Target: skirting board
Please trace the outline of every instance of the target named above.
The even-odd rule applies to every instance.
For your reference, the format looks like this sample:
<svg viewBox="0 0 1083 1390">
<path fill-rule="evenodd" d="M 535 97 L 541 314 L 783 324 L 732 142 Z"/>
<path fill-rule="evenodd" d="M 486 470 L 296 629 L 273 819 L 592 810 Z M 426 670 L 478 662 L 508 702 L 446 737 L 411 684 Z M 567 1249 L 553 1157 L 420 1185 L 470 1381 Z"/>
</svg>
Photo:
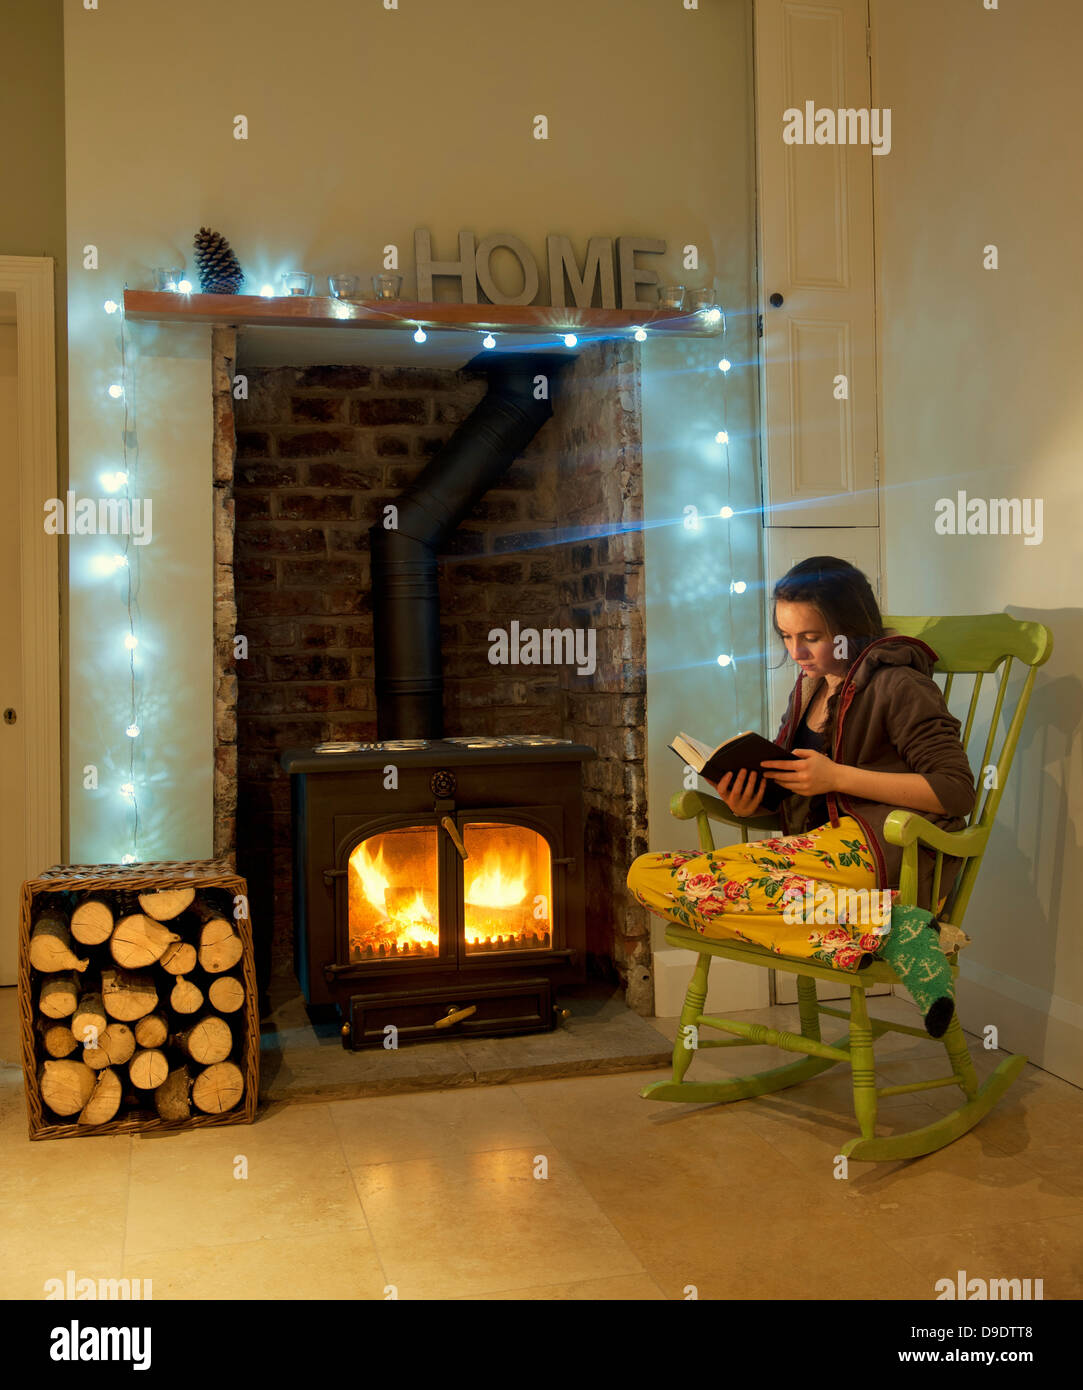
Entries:
<svg viewBox="0 0 1083 1390">
<path fill-rule="evenodd" d="M 1078 1087 L 1083 1087 L 1083 1006 L 965 958 L 965 953 L 961 953 L 956 999 L 960 1021 L 966 1032 L 981 1039 L 988 1024 L 996 1025 L 999 1051 L 1025 1054 L 1032 1064 Z"/>
<path fill-rule="evenodd" d="M 765 1008 L 769 1006 L 768 971 L 762 968 L 720 958 L 713 959 L 708 977 L 707 1011 L 718 1013 Z M 695 965 L 696 955 L 690 950 L 664 948 L 653 952 L 655 1004 L 655 1016 L 661 1018 L 679 1016 Z"/>
</svg>

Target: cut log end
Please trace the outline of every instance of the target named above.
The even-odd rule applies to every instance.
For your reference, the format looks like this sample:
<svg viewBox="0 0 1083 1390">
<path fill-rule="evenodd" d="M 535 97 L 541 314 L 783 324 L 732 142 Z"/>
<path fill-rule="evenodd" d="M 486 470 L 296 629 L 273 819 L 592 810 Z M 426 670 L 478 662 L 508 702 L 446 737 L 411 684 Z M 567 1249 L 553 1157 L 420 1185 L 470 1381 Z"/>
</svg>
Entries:
<svg viewBox="0 0 1083 1390">
<path fill-rule="evenodd" d="M 155 1090 L 167 1080 L 169 1067 L 165 1053 L 158 1049 L 137 1049 L 129 1064 L 129 1076 L 133 1085 L 140 1090 Z"/>
<path fill-rule="evenodd" d="M 196 968 L 197 962 L 197 956 L 196 947 L 190 943 L 179 940 L 167 947 L 158 963 L 169 973 L 175 975 L 186 975 Z"/>
<path fill-rule="evenodd" d="M 204 1113 L 213 1114 L 224 1113 L 238 1104 L 244 1092 L 244 1080 L 240 1068 L 232 1062 L 222 1061 L 209 1066 L 196 1077 L 192 1086 L 192 1103 Z"/>
<path fill-rule="evenodd" d="M 210 983 L 208 997 L 211 1005 L 221 1013 L 235 1013 L 243 1007 L 245 1000 L 245 992 L 243 982 L 234 975 L 220 975 Z"/>
<path fill-rule="evenodd" d="M 66 1116 L 80 1113 L 88 1103 L 95 1086 L 96 1073 L 81 1061 L 59 1060 L 45 1062 L 40 1072 L 40 1090 L 43 1102 L 57 1115 Z"/>
<path fill-rule="evenodd" d="M 159 922 L 169 921 L 178 916 L 190 906 L 195 896 L 195 890 L 191 888 L 179 888 L 139 894 L 138 901 L 144 913 Z"/>
<path fill-rule="evenodd" d="M 98 1073 L 97 1081 L 89 1099 L 79 1116 L 79 1123 L 89 1125 L 104 1124 L 114 1118 L 120 1106 L 122 1097 L 122 1087 L 120 1079 L 112 1069 L 108 1067 Z"/>
<path fill-rule="evenodd" d="M 114 913 L 108 901 L 102 895 L 94 895 L 83 900 L 73 911 L 70 926 L 72 936 L 80 943 L 86 945 L 97 945 L 107 940 L 112 932 L 114 925 Z"/>
<path fill-rule="evenodd" d="M 169 1032 L 167 1019 L 162 1012 L 156 1011 L 140 1019 L 135 1023 L 134 1032 L 135 1041 L 140 1047 L 151 1048 L 159 1047 L 165 1043 Z"/>
<path fill-rule="evenodd" d="M 130 1023 L 152 1012 L 158 1004 L 158 994 L 152 975 L 148 972 L 121 970 L 102 970 L 102 998 L 105 1010 L 111 1017 Z"/>
<path fill-rule="evenodd" d="M 39 994 L 39 1009 L 42 1014 L 53 1019 L 68 1018 L 73 1014 L 78 1003 L 79 991 L 78 977 L 74 973 L 55 974 L 43 980 Z"/>
<path fill-rule="evenodd" d="M 176 1037 L 178 1044 L 194 1062 L 205 1065 L 223 1061 L 228 1058 L 233 1046 L 232 1030 L 226 1020 L 214 1014 L 208 1014 Z"/>
<path fill-rule="evenodd" d="M 147 967 L 159 961 L 167 949 L 181 940 L 178 935 L 143 913 L 124 917 L 116 926 L 109 941 L 111 955 L 118 965 L 127 969 L 138 969 Z"/>
<path fill-rule="evenodd" d="M 67 923 L 57 915 L 45 915 L 40 918 L 32 929 L 29 951 L 29 961 L 34 968 L 45 973 L 73 970 L 81 972 L 86 970 L 90 959 L 76 956 Z"/>
<path fill-rule="evenodd" d="M 203 1005 L 203 994 L 199 987 L 181 976 L 177 980 L 170 994 L 170 1005 L 176 1013 L 186 1015 L 194 1013 Z"/>
<path fill-rule="evenodd" d="M 198 957 L 199 963 L 207 973 L 216 974 L 229 970 L 238 964 L 243 954 L 243 944 L 231 921 L 220 917 L 212 917 L 201 927 Z"/>
<path fill-rule="evenodd" d="M 122 1065 L 130 1060 L 135 1050 L 136 1039 L 131 1028 L 121 1022 L 112 1021 L 99 1036 L 97 1046 L 85 1047 L 82 1055 L 85 1063 L 95 1069 Z"/>
</svg>

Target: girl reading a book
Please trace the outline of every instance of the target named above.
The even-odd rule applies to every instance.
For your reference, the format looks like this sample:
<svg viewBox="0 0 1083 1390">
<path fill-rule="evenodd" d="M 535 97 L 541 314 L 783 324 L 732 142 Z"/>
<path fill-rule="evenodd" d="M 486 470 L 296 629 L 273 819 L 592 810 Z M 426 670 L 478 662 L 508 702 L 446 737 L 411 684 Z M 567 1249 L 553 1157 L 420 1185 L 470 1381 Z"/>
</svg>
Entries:
<svg viewBox="0 0 1083 1390">
<path fill-rule="evenodd" d="M 909 942 L 900 977 L 937 974 L 925 1025 L 938 1037 L 951 1020 L 950 977 L 929 916 L 943 906 L 962 861 L 944 857 L 939 902 L 931 905 L 934 856 L 920 849 L 917 905 L 930 932 L 892 932 L 891 915 L 875 909 L 896 897 L 903 851 L 883 838 L 884 821 L 895 808 L 912 808 L 945 830 L 962 829 L 976 799 L 975 785 L 955 720 L 931 674 L 937 655 L 925 642 L 886 631 L 868 579 L 846 560 L 816 556 L 793 567 L 773 590 L 773 625 L 799 672 L 776 741 L 800 761 L 763 761 L 760 772 L 725 774 L 716 791 L 736 818 L 756 818 L 768 777 L 785 790 L 778 817 L 782 835 L 702 854 L 694 851 L 651 853 L 634 860 L 627 882 L 637 901 L 663 917 L 714 939 L 749 942 L 784 956 L 815 960 L 851 972 L 880 956 L 897 963 L 889 948 Z M 846 911 L 867 902 L 870 911 Z"/>
</svg>

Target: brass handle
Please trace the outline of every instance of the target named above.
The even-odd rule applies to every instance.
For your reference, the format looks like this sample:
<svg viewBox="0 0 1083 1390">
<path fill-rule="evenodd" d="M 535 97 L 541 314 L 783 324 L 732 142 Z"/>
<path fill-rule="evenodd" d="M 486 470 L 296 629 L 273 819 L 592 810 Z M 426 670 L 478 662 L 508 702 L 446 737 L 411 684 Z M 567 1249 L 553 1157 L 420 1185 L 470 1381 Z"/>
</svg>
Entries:
<svg viewBox="0 0 1083 1390">
<path fill-rule="evenodd" d="M 476 1006 L 470 1006 L 460 1009 L 456 1009 L 453 1005 L 447 1015 L 436 1021 L 434 1026 L 437 1028 L 446 1028 L 470 1016 L 476 1012 Z"/>
<path fill-rule="evenodd" d="M 461 857 L 465 861 L 468 857 L 468 853 L 452 818 L 448 816 L 441 817 L 441 824 L 452 839 L 455 846 Z"/>
</svg>

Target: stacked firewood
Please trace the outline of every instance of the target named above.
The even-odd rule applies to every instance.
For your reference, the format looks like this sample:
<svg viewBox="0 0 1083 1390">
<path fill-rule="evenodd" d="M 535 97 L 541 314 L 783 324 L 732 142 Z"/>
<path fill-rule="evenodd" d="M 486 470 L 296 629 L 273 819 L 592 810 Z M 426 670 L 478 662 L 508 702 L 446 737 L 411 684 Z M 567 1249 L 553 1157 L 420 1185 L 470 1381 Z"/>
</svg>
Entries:
<svg viewBox="0 0 1083 1390">
<path fill-rule="evenodd" d="M 42 1102 L 58 1117 L 78 1117 L 79 1124 L 96 1125 L 152 1108 L 162 1120 L 185 1120 L 195 1110 L 212 1116 L 233 1109 L 243 1097 L 245 1081 L 240 1063 L 246 1023 L 242 940 L 234 919 L 233 897 L 225 891 L 180 888 L 136 893 L 100 890 L 80 894 L 55 892 L 39 896 L 32 920 L 29 953 L 36 1002 L 35 1026 L 40 1037 L 38 1081 Z"/>
</svg>

